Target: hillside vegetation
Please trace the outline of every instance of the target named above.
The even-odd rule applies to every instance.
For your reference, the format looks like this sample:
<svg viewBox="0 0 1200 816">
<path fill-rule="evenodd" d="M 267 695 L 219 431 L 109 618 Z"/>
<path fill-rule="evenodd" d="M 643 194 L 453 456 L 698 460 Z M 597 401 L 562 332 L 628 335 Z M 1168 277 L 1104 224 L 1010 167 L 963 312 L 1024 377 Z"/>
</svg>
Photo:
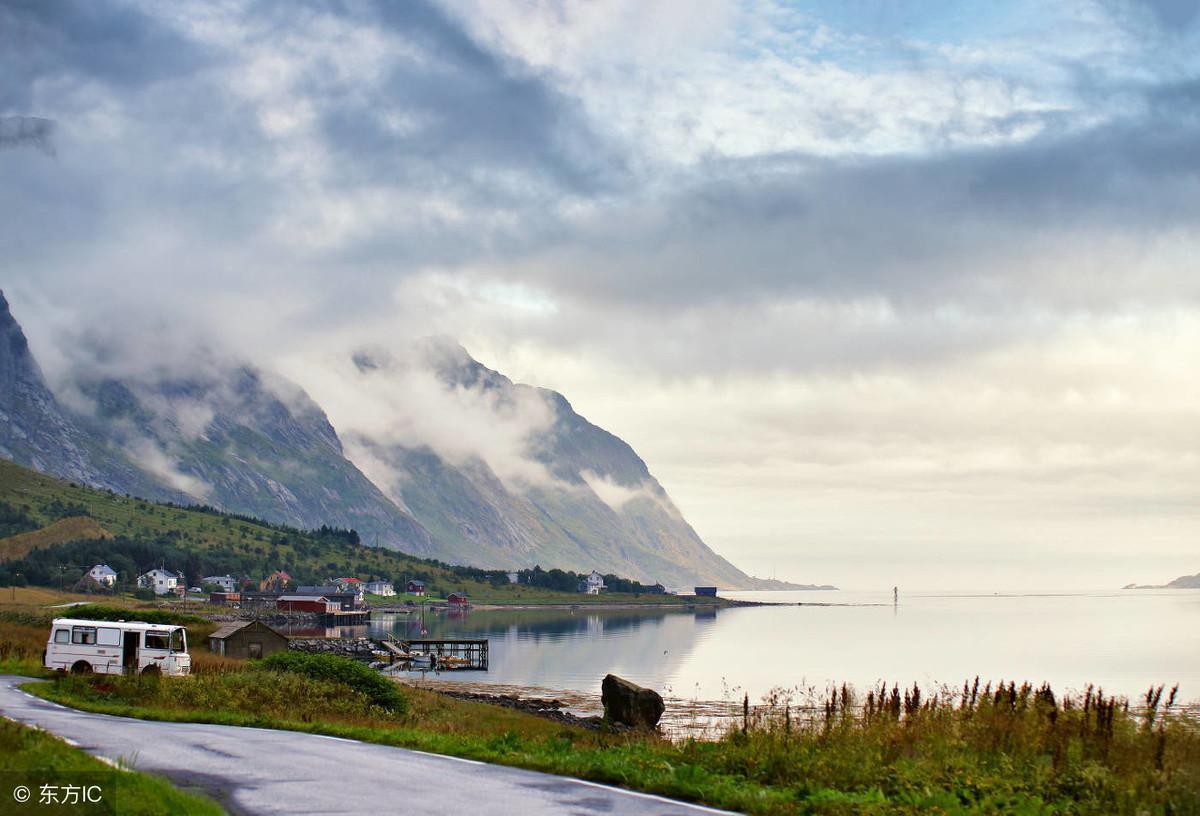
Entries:
<svg viewBox="0 0 1200 816">
<path fill-rule="evenodd" d="M 0 502 L 40 529 L 0 539 L 0 584 L 27 583 L 66 588 L 94 563 L 108 562 L 127 583 L 138 573 L 160 564 L 183 573 L 191 583 L 208 574 L 227 574 L 259 578 L 284 569 L 298 584 L 317 583 L 334 576 L 384 579 L 399 583 L 407 579 L 425 580 L 432 596 L 443 596 L 452 591 L 466 592 L 476 602 L 515 603 L 590 602 L 619 600 L 675 603 L 695 601 L 675 596 L 620 594 L 596 596 L 509 584 L 503 572 L 457 566 L 363 545 L 354 531 L 329 528 L 305 531 L 205 508 L 161 504 L 72 484 L 0 459 Z"/>
</svg>

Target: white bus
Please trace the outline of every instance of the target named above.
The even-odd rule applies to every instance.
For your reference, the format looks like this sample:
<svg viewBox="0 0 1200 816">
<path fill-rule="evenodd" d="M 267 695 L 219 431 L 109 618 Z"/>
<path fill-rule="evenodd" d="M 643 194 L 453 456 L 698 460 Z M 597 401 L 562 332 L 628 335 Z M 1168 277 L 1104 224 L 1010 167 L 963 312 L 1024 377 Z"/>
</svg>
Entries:
<svg viewBox="0 0 1200 816">
<path fill-rule="evenodd" d="M 182 676 L 190 673 L 191 660 L 187 650 L 186 629 L 180 626 L 121 621 L 100 621 L 64 618 L 54 620 L 45 653 L 44 666 L 48 669 L 76 673 L 124 674 L 155 673 L 170 676 Z"/>
</svg>

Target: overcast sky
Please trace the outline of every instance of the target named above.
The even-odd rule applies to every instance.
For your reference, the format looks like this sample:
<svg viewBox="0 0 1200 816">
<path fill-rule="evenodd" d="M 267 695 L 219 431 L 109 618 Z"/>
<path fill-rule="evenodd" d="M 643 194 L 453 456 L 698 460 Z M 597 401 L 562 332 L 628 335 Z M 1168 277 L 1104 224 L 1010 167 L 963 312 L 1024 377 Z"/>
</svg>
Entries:
<svg viewBox="0 0 1200 816">
<path fill-rule="evenodd" d="M 856 587 L 1075 587 L 1163 581 L 1200 570 L 1200 232 L 1200 0 L 959 1 L 481 0 L 172 3 L 0 1 L 0 280 L 50 376 L 68 367 L 82 330 L 136 337 L 147 360 L 203 339 L 292 376 L 322 400 L 317 361 L 368 344 L 394 347 L 431 332 L 456 336 L 478 359 L 516 379 L 561 390 L 582 414 L 631 442 L 712 548 L 754 574 Z"/>
</svg>

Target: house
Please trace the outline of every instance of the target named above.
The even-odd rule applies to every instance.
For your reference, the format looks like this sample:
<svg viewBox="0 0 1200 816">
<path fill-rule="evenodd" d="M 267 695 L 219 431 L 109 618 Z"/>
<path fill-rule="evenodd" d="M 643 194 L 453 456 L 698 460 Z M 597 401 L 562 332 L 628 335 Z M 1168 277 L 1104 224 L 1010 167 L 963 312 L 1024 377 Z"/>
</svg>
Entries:
<svg viewBox="0 0 1200 816">
<path fill-rule="evenodd" d="M 506 576 L 510 584 L 519 584 L 519 572 L 507 572 Z"/>
<path fill-rule="evenodd" d="M 243 659 L 257 659 L 288 649 L 288 638 L 258 620 L 251 621 L 236 621 L 223 625 L 209 636 L 209 646 L 211 651 L 222 656 Z"/>
<path fill-rule="evenodd" d="M 592 595 L 600 594 L 606 588 L 602 576 L 597 571 L 593 570 L 590 574 L 580 581 L 579 586 L 579 591 Z"/>
<path fill-rule="evenodd" d="M 341 591 L 335 586 L 301 586 L 292 594 L 324 597 L 329 600 L 338 602 L 340 611 L 352 611 L 360 607 L 361 597 L 358 593 Z"/>
<path fill-rule="evenodd" d="M 353 593 L 356 597 L 359 604 L 364 601 L 365 589 L 364 582 L 359 579 L 351 577 L 334 578 L 331 582 L 341 593 Z"/>
<path fill-rule="evenodd" d="M 447 599 L 448 604 L 453 607 L 464 607 L 469 606 L 469 601 L 465 593 L 451 593 Z"/>
<path fill-rule="evenodd" d="M 406 585 L 406 593 L 420 596 L 424 596 L 426 592 L 425 582 L 418 580 L 409 580 Z"/>
<path fill-rule="evenodd" d="M 366 592 L 373 595 L 389 597 L 396 595 L 395 589 L 392 583 L 386 581 L 378 580 L 365 583 Z"/>
<path fill-rule="evenodd" d="M 341 605 L 336 601 L 328 599 L 322 596 L 302 595 L 297 594 L 293 595 L 284 595 L 279 597 L 276 602 L 276 609 L 292 612 L 307 612 L 319 614 L 333 614 L 340 611 Z"/>
<path fill-rule="evenodd" d="M 201 585 L 210 584 L 217 586 L 224 592 L 234 592 L 238 587 L 238 580 L 228 574 L 221 576 L 212 576 L 204 577 L 201 581 Z"/>
<path fill-rule="evenodd" d="M 273 573 L 261 581 L 259 587 L 260 591 L 270 591 L 281 592 L 286 590 L 288 584 L 292 583 L 292 577 L 287 573 L 281 570 Z"/>
<path fill-rule="evenodd" d="M 716 597 L 718 588 L 714 586 L 696 586 L 693 593 L 697 596 Z"/>
<path fill-rule="evenodd" d="M 274 609 L 277 599 L 284 593 L 280 592 L 267 592 L 248 590 L 239 591 L 241 607 L 249 609 L 269 607 Z"/>
<path fill-rule="evenodd" d="M 138 577 L 138 587 L 152 589 L 156 595 L 175 594 L 182 592 L 184 582 L 181 575 L 169 570 L 156 568 Z"/>
<path fill-rule="evenodd" d="M 85 575 L 98 584 L 111 588 L 115 585 L 117 577 L 117 573 L 105 564 L 97 564 L 90 569 Z"/>
<path fill-rule="evenodd" d="M 241 603 L 241 593 L 237 592 L 212 592 L 209 596 L 209 603 L 216 605 L 233 606 Z"/>
</svg>

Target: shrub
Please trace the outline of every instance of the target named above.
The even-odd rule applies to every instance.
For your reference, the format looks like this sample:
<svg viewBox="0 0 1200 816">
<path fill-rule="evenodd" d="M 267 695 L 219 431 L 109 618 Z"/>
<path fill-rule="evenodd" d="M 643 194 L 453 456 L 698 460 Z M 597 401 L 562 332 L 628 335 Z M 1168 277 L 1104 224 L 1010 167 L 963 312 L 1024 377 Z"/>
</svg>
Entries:
<svg viewBox="0 0 1200 816">
<path fill-rule="evenodd" d="M 259 666 L 270 671 L 300 674 L 315 679 L 338 683 L 364 695 L 375 705 L 398 714 L 403 714 L 407 708 L 407 702 L 395 683 L 361 663 L 349 658 L 331 655 L 323 655 L 289 651 L 276 653 L 259 662 Z"/>
<path fill-rule="evenodd" d="M 207 619 L 197 616 L 163 610 L 122 608 L 95 604 L 86 604 L 69 609 L 69 617 L 83 619 L 113 621 L 138 621 L 152 624 L 171 625 L 181 625 L 201 623 L 208 623 Z"/>
</svg>

